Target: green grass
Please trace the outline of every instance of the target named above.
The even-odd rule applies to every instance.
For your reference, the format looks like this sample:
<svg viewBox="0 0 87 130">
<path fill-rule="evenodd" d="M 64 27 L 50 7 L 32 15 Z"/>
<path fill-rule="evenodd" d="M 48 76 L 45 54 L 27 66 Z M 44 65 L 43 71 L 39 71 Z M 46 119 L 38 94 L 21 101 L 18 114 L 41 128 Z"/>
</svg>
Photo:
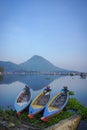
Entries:
<svg viewBox="0 0 87 130">
<path fill-rule="evenodd" d="M 76 101 L 78 100 L 74 98 L 70 98 L 66 107 L 68 109 L 74 110 L 74 111 L 80 115 L 81 115 L 82 119 L 85 120 L 83 119 L 87 120 L 87 107 L 83 106 L 79 101 Z"/>
<path fill-rule="evenodd" d="M 23 113 L 20 117 L 21 119 L 29 122 L 36 126 L 39 126 L 40 128 L 44 128 L 52 125 L 59 122 L 60 120 L 65 119 L 73 115 L 74 113 L 73 112 L 63 111 L 61 113 L 53 117 L 47 122 L 46 123 L 41 121 L 42 114 L 38 114 L 37 117 L 36 115 L 34 119 L 28 119 L 26 113 Z"/>
<path fill-rule="evenodd" d="M 82 119 L 86 120 L 87 122 L 87 107 L 83 107 L 80 111 L 79 109 L 79 114 L 81 115 Z"/>
<path fill-rule="evenodd" d="M 69 95 L 74 95 L 74 92 L 73 91 L 69 91 Z"/>
<path fill-rule="evenodd" d="M 68 109 L 72 109 L 76 111 L 78 111 L 84 107 L 81 103 L 77 101 L 78 100 L 74 98 L 70 98 L 66 107 Z"/>
</svg>

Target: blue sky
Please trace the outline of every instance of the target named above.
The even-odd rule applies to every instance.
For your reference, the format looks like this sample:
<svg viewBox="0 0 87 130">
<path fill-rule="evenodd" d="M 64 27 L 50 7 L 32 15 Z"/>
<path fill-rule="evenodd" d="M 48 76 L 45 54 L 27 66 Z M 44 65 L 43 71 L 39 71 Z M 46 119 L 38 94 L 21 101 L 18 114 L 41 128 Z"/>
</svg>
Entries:
<svg viewBox="0 0 87 130">
<path fill-rule="evenodd" d="M 23 62 L 27 60 L 33 56 L 34 55 L 39 55 L 49 60 L 50 62 L 59 67 L 67 69 L 72 69 L 82 71 L 86 71 L 87 73 L 87 57 L 86 59 L 87 53 L 87 1 L 85 0 L 0 0 L 0 60 L 5 61 L 11 61 L 18 64 Z"/>
</svg>

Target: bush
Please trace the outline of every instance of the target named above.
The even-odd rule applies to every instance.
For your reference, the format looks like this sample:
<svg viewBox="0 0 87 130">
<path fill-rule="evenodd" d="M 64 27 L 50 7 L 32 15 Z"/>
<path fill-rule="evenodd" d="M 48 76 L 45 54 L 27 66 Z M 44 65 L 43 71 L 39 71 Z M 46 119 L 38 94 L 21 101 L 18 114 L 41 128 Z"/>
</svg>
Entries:
<svg viewBox="0 0 87 130">
<path fill-rule="evenodd" d="M 3 111 L 0 107 L 0 113 L 3 113 Z"/>
<path fill-rule="evenodd" d="M 82 108 L 79 112 L 79 113 L 82 117 L 82 119 L 87 119 L 87 107 Z"/>
<path fill-rule="evenodd" d="M 73 110 L 78 111 L 84 107 L 83 105 L 74 98 L 70 98 L 69 100 L 66 108 L 68 109 L 72 109 Z"/>
<path fill-rule="evenodd" d="M 73 91 L 69 91 L 69 95 L 74 95 L 74 92 Z"/>
</svg>

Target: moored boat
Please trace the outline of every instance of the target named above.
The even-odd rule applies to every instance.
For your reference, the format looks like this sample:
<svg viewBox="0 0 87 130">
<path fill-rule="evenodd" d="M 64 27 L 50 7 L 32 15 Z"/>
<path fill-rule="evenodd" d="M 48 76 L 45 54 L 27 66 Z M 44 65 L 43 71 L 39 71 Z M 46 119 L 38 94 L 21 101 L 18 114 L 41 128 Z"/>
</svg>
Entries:
<svg viewBox="0 0 87 130">
<path fill-rule="evenodd" d="M 38 95 L 36 97 L 32 102 L 29 108 L 29 112 L 28 117 L 30 118 L 34 118 L 34 114 L 35 115 L 42 111 L 46 106 L 50 98 L 50 89 L 48 90 L 46 90 L 42 92 Z"/>
<path fill-rule="evenodd" d="M 16 99 L 14 104 L 15 108 L 16 111 L 18 116 L 20 116 L 21 112 L 30 104 L 31 100 L 31 95 L 30 88 L 27 86 L 25 86 L 25 87 L 18 95 Z"/>
<path fill-rule="evenodd" d="M 67 88 L 68 87 L 64 87 L 59 93 L 54 96 L 50 102 L 49 102 L 44 111 L 43 115 L 44 116 L 40 119 L 45 122 L 47 121 L 53 116 L 61 112 L 65 107 L 68 101 L 69 97 L 69 92 Z"/>
</svg>

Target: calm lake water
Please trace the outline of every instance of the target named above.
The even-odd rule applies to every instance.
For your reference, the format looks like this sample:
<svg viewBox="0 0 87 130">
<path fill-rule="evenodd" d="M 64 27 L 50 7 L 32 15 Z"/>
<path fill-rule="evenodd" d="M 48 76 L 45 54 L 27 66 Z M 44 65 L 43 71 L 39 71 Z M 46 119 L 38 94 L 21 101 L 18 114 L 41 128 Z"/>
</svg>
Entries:
<svg viewBox="0 0 87 130">
<path fill-rule="evenodd" d="M 87 106 L 87 78 L 85 79 L 83 79 L 79 76 L 61 76 L 45 75 L 5 75 L 5 76 L 0 78 L 0 108 L 1 106 L 4 110 L 5 109 L 9 107 L 13 109 L 14 109 L 14 102 L 16 97 L 23 88 L 27 85 L 30 87 L 32 95 L 32 99 L 34 99 L 34 97 L 48 85 L 50 85 L 52 89 L 51 96 L 51 98 L 58 92 L 64 87 L 62 86 L 68 86 L 68 89 L 75 92 L 75 93 L 74 97 L 78 99 L 83 105 Z M 83 130 L 81 129 L 87 130 L 87 123 L 86 123 L 83 121 L 82 120 L 79 126 L 78 130 Z"/>
</svg>

